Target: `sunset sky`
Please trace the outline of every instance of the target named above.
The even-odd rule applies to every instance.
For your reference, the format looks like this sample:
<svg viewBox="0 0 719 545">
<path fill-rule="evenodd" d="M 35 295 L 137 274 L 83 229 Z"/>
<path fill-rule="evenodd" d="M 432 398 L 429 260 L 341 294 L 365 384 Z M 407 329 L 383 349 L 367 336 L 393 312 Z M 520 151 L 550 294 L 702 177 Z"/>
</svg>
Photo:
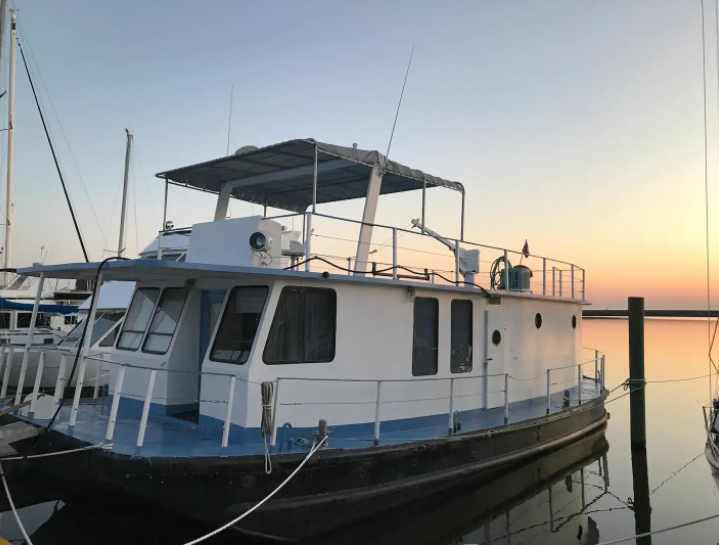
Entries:
<svg viewBox="0 0 719 545">
<path fill-rule="evenodd" d="M 246 144 L 264 145 L 295 138 L 310 138 L 385 152 L 410 51 L 416 48 L 390 156 L 396 161 L 463 184 L 467 187 L 467 239 L 519 249 L 527 238 L 532 252 L 576 263 L 587 269 L 587 296 L 597 308 L 625 306 L 627 295 L 645 295 L 648 308 L 706 308 L 701 4 L 699 0 L 510 1 L 302 1 L 91 1 L 37 2 L 13 0 L 19 11 L 20 37 L 31 64 L 92 258 L 98 261 L 116 248 L 126 126 L 135 136 L 134 195 L 129 207 L 129 254 L 152 240 L 161 224 L 163 186 L 154 173 L 226 155 L 230 89 L 235 87 L 230 151 Z M 78 261 L 81 255 L 18 53 L 17 80 L 14 266 L 39 260 L 41 245 L 48 251 L 47 262 Z M 710 219 L 714 300 L 719 302 L 719 129 L 715 3 L 707 0 Z M 171 189 L 169 217 L 179 226 L 211 220 L 214 198 L 187 190 Z M 458 234 L 459 198 L 434 191 L 428 207 L 427 224 L 450 237 Z M 419 214 L 420 194 L 385 199 L 377 220 L 403 226 Z M 362 204 L 355 202 L 330 208 L 360 218 Z M 260 208 L 235 202 L 233 216 L 249 214 Z M 7 126 L 6 97 L 0 99 L 0 125 Z M 0 136 L 4 172 L 6 135 Z"/>
</svg>

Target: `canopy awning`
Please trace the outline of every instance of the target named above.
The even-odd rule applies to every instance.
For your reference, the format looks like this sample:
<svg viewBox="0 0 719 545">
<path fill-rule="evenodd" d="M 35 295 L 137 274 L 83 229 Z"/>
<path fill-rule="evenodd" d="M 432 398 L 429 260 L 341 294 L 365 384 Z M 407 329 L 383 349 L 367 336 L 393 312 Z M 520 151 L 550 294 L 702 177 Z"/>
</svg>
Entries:
<svg viewBox="0 0 719 545">
<path fill-rule="evenodd" d="M 443 187 L 464 193 L 463 184 L 436 177 L 389 160 L 380 152 L 324 143 L 309 139 L 292 140 L 194 165 L 160 173 L 156 176 L 175 184 L 218 194 L 224 184 L 232 183 L 232 196 L 240 200 L 302 213 L 313 203 L 314 168 L 316 151 L 318 177 L 316 203 L 334 202 L 366 197 L 371 169 L 378 166 L 383 172 L 381 194 L 395 193 L 430 187 Z"/>
</svg>

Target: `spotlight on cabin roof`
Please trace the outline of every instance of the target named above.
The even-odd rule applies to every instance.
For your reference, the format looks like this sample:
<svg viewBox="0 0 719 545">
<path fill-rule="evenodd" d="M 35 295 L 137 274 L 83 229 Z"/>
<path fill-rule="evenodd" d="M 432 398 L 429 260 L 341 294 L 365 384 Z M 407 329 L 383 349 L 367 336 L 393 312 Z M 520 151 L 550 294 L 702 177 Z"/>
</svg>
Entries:
<svg viewBox="0 0 719 545">
<path fill-rule="evenodd" d="M 259 149 L 257 146 L 251 145 L 246 145 L 239 148 L 235 151 L 234 155 L 243 155 L 252 152 L 256 151 Z"/>
</svg>

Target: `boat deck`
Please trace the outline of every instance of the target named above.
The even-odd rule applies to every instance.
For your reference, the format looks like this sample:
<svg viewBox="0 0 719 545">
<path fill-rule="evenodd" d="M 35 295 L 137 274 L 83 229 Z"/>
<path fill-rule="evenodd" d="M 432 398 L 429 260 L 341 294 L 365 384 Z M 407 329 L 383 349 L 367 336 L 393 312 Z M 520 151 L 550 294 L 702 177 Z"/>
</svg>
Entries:
<svg viewBox="0 0 719 545">
<path fill-rule="evenodd" d="M 132 409 L 119 411 L 112 443 L 107 447 L 117 454 L 156 457 L 238 456 L 263 454 L 265 448 L 259 428 L 242 428 L 232 425 L 227 447 L 222 447 L 223 430 L 220 421 L 202 421 L 198 424 L 181 418 L 149 413 L 142 447 L 137 447 L 138 431 L 140 427 L 141 411 Z M 404 420 L 389 420 L 381 422 L 381 433 L 378 443 L 374 439 L 374 422 L 333 427 L 330 421 L 328 446 L 332 448 L 352 449 L 393 445 L 446 437 L 449 433 L 448 427 L 449 415 L 446 413 Z M 458 434 L 500 427 L 547 415 L 547 397 L 509 403 L 508 420 L 505 424 L 505 406 L 465 411 L 458 413 Z M 69 427 L 71 406 L 63 406 L 52 429 L 91 444 L 104 444 L 112 397 L 107 397 L 80 404 L 75 427 Z M 298 452 L 307 452 L 313 441 L 314 429 L 286 426 L 279 428 L 275 447 L 267 446 L 272 454 Z M 551 415 L 567 409 L 564 402 L 565 396 L 569 393 L 569 407 L 577 407 L 579 398 L 576 386 L 551 396 Z M 602 395 L 601 389 L 595 379 L 584 377 L 581 398 L 583 404 L 596 399 Z M 47 420 L 27 419 L 39 425 L 45 425 Z"/>
</svg>

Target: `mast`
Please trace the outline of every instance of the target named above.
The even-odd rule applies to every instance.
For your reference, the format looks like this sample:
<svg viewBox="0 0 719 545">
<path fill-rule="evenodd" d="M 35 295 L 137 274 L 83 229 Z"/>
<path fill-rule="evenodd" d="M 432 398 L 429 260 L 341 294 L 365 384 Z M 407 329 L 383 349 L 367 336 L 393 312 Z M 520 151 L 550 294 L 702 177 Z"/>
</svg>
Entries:
<svg viewBox="0 0 719 545">
<path fill-rule="evenodd" d="M 13 194 L 14 154 L 14 123 L 15 87 L 16 42 L 17 38 L 16 21 L 17 14 L 16 10 L 11 10 L 10 58 L 8 88 L 8 150 L 7 167 L 6 222 L 4 254 L 4 269 L 11 268 L 12 246 Z M 7 280 L 7 273 L 5 273 L 5 280 Z"/>
<path fill-rule="evenodd" d="M 125 162 L 124 177 L 122 203 L 121 209 L 119 238 L 118 251 L 118 257 L 122 257 L 124 251 L 125 237 L 125 222 L 127 199 L 127 195 L 130 163 L 131 151 L 133 136 L 127 129 L 125 129 L 127 137 Z"/>
</svg>

